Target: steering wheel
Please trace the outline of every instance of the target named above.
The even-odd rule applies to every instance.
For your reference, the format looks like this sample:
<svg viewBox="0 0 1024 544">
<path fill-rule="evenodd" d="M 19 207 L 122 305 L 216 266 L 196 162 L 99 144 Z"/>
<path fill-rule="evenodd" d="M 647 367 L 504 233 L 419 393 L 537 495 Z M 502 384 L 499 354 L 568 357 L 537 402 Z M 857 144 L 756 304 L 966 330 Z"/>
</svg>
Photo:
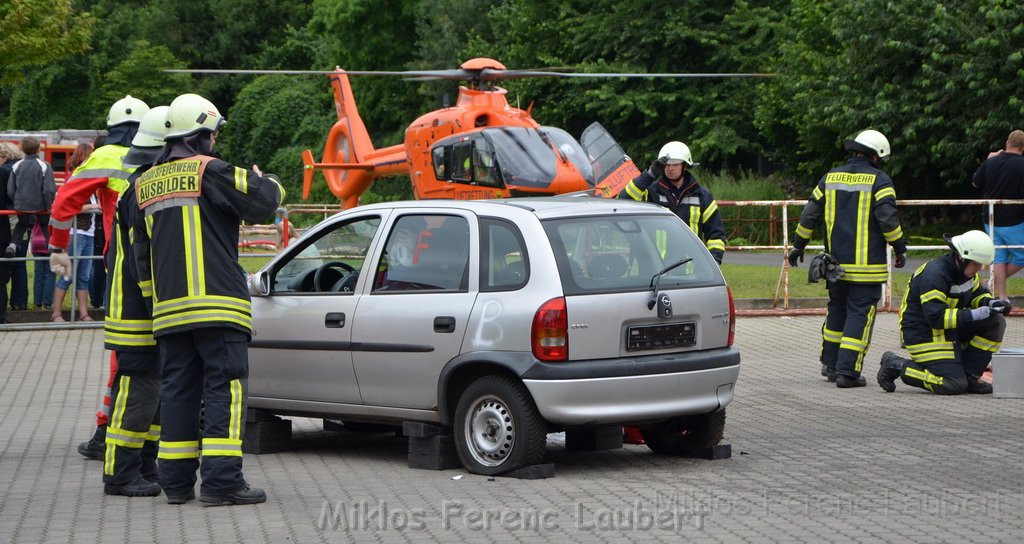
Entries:
<svg viewBox="0 0 1024 544">
<path fill-rule="evenodd" d="M 324 292 L 329 291 L 333 287 L 337 280 L 331 278 L 329 285 L 322 285 L 322 281 L 325 277 L 324 273 L 326 270 L 337 269 L 343 271 L 342 278 L 350 274 L 356 273 L 356 269 L 349 264 L 339 261 L 329 261 L 318 267 L 314 275 L 313 287 L 316 292 Z"/>
</svg>

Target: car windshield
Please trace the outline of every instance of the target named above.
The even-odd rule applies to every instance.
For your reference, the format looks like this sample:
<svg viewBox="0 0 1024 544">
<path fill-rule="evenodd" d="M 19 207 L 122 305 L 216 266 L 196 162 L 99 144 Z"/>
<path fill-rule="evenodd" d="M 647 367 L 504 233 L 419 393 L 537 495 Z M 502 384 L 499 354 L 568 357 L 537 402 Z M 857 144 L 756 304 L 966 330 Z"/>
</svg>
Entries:
<svg viewBox="0 0 1024 544">
<path fill-rule="evenodd" d="M 520 127 L 498 127 L 482 130 L 483 134 L 494 150 L 506 184 L 513 186 L 544 188 L 551 184 L 555 176 L 556 154 L 541 132 L 537 129 Z"/>
<path fill-rule="evenodd" d="M 565 295 L 628 291 L 650 289 L 653 276 L 671 264 L 687 259 L 693 259 L 663 275 L 660 281 L 660 289 L 720 285 L 724 281 L 715 263 L 701 243 L 687 226 L 674 217 L 662 216 L 624 216 L 580 217 L 545 221 L 544 227 L 554 251 Z"/>
</svg>

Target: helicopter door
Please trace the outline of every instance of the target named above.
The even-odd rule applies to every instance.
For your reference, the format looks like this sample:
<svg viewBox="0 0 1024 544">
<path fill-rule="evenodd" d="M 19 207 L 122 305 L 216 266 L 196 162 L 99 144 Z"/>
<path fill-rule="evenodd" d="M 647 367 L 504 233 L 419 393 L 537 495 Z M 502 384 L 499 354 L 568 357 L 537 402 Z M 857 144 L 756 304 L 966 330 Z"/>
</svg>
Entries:
<svg viewBox="0 0 1024 544">
<path fill-rule="evenodd" d="M 593 168 L 596 185 L 595 194 L 607 198 L 615 198 L 628 182 L 641 173 L 633 162 L 614 139 L 600 123 L 596 122 L 586 128 L 580 139 L 581 144 L 591 162 Z"/>
</svg>

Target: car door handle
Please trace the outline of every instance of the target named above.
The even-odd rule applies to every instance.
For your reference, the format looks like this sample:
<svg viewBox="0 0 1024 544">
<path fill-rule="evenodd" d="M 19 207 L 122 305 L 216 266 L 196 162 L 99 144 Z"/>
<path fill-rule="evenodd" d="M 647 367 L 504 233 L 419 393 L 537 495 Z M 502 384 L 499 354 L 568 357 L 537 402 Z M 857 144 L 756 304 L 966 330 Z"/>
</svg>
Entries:
<svg viewBox="0 0 1024 544">
<path fill-rule="evenodd" d="M 345 323 L 345 313 L 341 312 L 330 312 L 325 315 L 325 319 L 324 323 L 326 328 L 340 328 L 344 327 Z"/>
<path fill-rule="evenodd" d="M 441 333 L 451 333 L 455 331 L 456 321 L 454 317 L 450 316 L 437 316 L 434 320 L 434 332 Z"/>
</svg>

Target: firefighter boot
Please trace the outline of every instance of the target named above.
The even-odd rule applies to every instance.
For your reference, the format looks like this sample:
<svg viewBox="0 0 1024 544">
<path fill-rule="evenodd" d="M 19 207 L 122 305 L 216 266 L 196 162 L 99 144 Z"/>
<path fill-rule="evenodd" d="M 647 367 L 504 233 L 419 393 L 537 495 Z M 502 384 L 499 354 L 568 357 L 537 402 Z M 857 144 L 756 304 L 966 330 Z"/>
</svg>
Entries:
<svg viewBox="0 0 1024 544">
<path fill-rule="evenodd" d="M 834 367 L 830 367 L 822 363 L 821 368 L 821 375 L 826 378 L 828 382 L 833 383 L 837 381 L 837 376 L 836 371 Z"/>
<path fill-rule="evenodd" d="M 246 484 L 245 486 L 231 493 L 215 494 L 200 494 L 200 502 L 205 506 L 242 505 L 262 503 L 266 501 L 266 493 L 262 490 L 257 488 L 253 488 Z"/>
<path fill-rule="evenodd" d="M 979 377 L 968 375 L 967 380 L 968 385 L 967 389 L 967 393 L 972 394 L 992 394 L 993 389 L 991 384 L 980 380 Z"/>
<path fill-rule="evenodd" d="M 80 443 L 77 449 L 78 453 L 87 458 L 93 460 L 103 460 L 105 451 L 105 440 L 107 425 L 101 425 L 96 428 L 94 435 L 90 440 Z"/>
<path fill-rule="evenodd" d="M 866 386 L 866 380 L 863 375 L 853 378 L 843 375 L 838 375 L 835 383 L 838 388 L 853 388 Z"/>
<path fill-rule="evenodd" d="M 884 353 L 880 363 L 880 367 L 876 378 L 879 385 L 887 392 L 895 392 L 895 380 L 901 376 L 904 368 L 904 360 L 891 351 L 888 351 Z"/>
<path fill-rule="evenodd" d="M 159 484 L 147 480 L 139 476 L 129 482 L 121 485 L 107 484 L 104 485 L 104 495 L 118 495 L 132 497 L 145 497 L 156 496 L 161 493 L 161 488 Z"/>
</svg>

